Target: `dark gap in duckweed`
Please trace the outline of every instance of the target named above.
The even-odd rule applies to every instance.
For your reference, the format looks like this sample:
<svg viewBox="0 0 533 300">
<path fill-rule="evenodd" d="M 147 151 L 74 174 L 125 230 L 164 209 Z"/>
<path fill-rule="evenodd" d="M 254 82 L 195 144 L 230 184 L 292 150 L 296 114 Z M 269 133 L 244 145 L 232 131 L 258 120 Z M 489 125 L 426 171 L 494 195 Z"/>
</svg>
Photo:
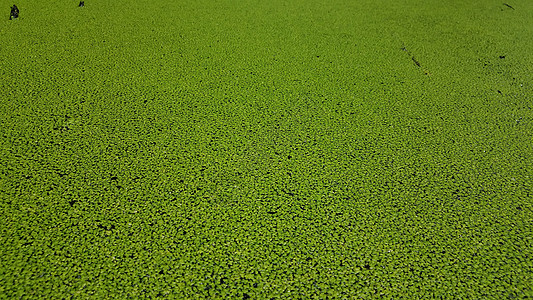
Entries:
<svg viewBox="0 0 533 300">
<path fill-rule="evenodd" d="M 11 8 L 9 20 L 15 19 L 19 17 L 20 11 L 16 5 L 13 5 Z"/>
<path fill-rule="evenodd" d="M 510 5 L 506 3 L 503 3 L 503 5 L 513 10 L 515 10 L 515 8 Z"/>
</svg>

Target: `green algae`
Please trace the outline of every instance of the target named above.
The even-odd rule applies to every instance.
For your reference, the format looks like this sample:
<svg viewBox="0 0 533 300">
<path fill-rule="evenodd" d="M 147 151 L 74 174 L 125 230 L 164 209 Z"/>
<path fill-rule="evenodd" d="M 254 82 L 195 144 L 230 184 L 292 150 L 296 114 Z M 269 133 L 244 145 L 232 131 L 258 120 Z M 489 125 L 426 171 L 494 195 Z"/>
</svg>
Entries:
<svg viewBox="0 0 533 300">
<path fill-rule="evenodd" d="M 0 294 L 7 298 L 124 297 L 205 298 L 400 298 L 522 298 L 532 295 L 532 197 L 531 52 L 531 5 L 524 2 L 508 3 L 513 9 L 494 1 L 481 4 L 475 2 L 355 1 L 267 1 L 185 1 L 87 2 L 83 9 L 73 2 L 39 3 L 19 2 L 20 18 L 0 24 L 0 203 L 1 207 Z"/>
</svg>

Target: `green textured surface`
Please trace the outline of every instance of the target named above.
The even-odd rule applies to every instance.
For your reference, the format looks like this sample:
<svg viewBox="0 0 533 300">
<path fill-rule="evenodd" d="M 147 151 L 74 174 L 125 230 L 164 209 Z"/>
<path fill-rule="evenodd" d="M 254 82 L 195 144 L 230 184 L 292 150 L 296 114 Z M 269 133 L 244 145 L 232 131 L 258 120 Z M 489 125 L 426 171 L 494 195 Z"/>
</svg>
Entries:
<svg viewBox="0 0 533 300">
<path fill-rule="evenodd" d="M 260 299 L 438 298 L 508 299 L 533 297 L 533 102 L 533 1 L 519 0 L 503 5 L 501 1 L 384 1 L 223 0 L 165 1 L 86 0 L 85 8 L 77 8 L 78 1 L 17 1 L 21 18 L 8 21 L 9 1 L 1 0 L 0 63 L 0 298 L 132 297 Z"/>
</svg>

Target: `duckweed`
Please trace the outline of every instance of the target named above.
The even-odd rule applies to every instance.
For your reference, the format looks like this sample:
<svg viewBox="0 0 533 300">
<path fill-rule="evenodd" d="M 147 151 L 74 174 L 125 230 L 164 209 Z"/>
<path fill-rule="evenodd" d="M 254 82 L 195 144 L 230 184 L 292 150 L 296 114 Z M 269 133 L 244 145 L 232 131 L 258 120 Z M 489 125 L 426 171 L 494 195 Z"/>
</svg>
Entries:
<svg viewBox="0 0 533 300">
<path fill-rule="evenodd" d="M 533 265 L 533 203 L 532 46 L 531 36 L 533 4 L 468 1 L 462 3 L 435 1 L 260 1 L 88 1 L 82 10 L 73 1 L 19 1 L 20 16 L 15 20 L 0 20 L 0 292 L 1 298 L 144 298 L 306 299 L 443 298 L 505 299 L 533 297 Z"/>
</svg>

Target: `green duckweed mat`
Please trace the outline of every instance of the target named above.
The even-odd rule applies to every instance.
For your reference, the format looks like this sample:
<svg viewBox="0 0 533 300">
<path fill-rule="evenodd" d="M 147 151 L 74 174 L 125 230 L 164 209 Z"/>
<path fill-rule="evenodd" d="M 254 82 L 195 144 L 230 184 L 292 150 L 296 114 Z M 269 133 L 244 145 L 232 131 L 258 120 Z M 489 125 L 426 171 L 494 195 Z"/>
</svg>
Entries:
<svg viewBox="0 0 533 300">
<path fill-rule="evenodd" d="M 519 299 L 533 297 L 533 1 L 499 1 L 271 0 L 117 1 L 87 0 L 81 9 L 76 1 L 17 1 L 21 17 L 8 21 L 11 1 L 0 0 L 0 245 L 0 299 L 118 298 L 249 299 L 367 299 L 374 298 Z"/>
</svg>

